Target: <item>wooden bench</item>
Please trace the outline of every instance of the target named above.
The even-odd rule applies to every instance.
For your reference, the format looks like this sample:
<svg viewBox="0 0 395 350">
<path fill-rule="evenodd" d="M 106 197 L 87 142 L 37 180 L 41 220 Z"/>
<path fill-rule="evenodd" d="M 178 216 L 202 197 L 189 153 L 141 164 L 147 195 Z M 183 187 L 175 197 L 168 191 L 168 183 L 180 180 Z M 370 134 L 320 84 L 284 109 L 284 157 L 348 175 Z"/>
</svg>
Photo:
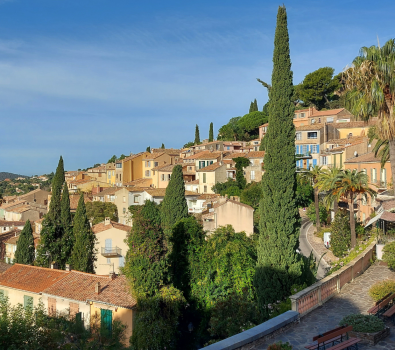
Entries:
<svg viewBox="0 0 395 350">
<path fill-rule="evenodd" d="M 367 311 L 369 314 L 373 314 L 377 312 L 378 308 L 378 306 L 380 303 L 391 295 L 391 293 L 388 293 L 388 294 L 384 296 L 384 297 L 379 300 L 375 302 L 374 306 Z"/>
<path fill-rule="evenodd" d="M 307 346 L 305 346 L 306 349 L 313 350 L 324 350 L 328 345 L 332 345 L 333 347 L 336 343 L 340 343 L 344 341 L 344 340 L 348 340 L 348 332 L 352 330 L 352 326 L 341 326 L 327 332 L 321 335 L 315 336 L 312 341 L 318 341 L 316 342 L 318 343 Z"/>
<path fill-rule="evenodd" d="M 394 305 L 390 308 L 385 312 L 384 312 L 382 316 L 385 317 L 390 318 L 395 325 L 395 305 Z"/>
<path fill-rule="evenodd" d="M 388 307 L 388 305 L 392 302 L 395 297 L 395 293 L 394 293 L 382 301 L 377 305 L 368 310 L 368 313 L 371 314 L 379 316 L 385 312 Z"/>
<path fill-rule="evenodd" d="M 358 350 L 358 343 L 362 340 L 358 338 L 349 338 L 349 339 L 333 346 L 328 349 L 333 350 L 345 350 L 345 349 L 349 350 L 353 349 Z"/>
</svg>

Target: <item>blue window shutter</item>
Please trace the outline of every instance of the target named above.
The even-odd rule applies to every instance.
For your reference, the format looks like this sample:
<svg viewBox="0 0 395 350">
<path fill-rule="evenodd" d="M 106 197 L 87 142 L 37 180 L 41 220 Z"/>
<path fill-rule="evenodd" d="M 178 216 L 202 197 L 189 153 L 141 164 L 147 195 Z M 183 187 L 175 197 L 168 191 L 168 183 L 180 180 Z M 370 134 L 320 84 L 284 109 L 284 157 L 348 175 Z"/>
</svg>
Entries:
<svg viewBox="0 0 395 350">
<path fill-rule="evenodd" d="M 309 169 L 309 159 L 308 158 L 306 163 L 307 165 L 307 169 Z"/>
<path fill-rule="evenodd" d="M 317 165 L 317 160 L 315 159 L 313 159 L 313 167 Z"/>
<path fill-rule="evenodd" d="M 124 267 L 124 257 L 122 256 L 120 257 L 119 258 L 119 267 Z"/>
<path fill-rule="evenodd" d="M 321 146 L 317 145 L 316 147 L 317 151 L 317 154 L 321 153 L 320 152 L 319 147 Z"/>
<path fill-rule="evenodd" d="M 110 253 L 112 248 L 112 239 L 106 239 L 105 242 L 105 248 L 106 252 Z"/>
</svg>

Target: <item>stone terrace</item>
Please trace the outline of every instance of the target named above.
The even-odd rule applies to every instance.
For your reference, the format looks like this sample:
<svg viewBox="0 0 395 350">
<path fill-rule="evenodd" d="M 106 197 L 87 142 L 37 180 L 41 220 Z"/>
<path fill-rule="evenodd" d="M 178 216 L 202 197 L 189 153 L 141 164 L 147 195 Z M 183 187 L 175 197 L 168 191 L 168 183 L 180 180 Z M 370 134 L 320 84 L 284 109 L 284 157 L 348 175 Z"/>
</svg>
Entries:
<svg viewBox="0 0 395 350">
<path fill-rule="evenodd" d="M 381 266 L 377 262 L 353 282 L 346 285 L 339 294 L 336 295 L 322 306 L 316 309 L 301 319 L 300 323 L 264 343 L 249 346 L 247 345 L 242 349 L 259 350 L 266 350 L 269 345 L 278 341 L 289 342 L 293 345 L 294 350 L 304 349 L 304 346 L 312 343 L 312 337 L 323 333 L 336 327 L 341 319 L 347 315 L 355 313 L 365 313 L 373 304 L 373 300 L 369 297 L 368 292 L 371 285 L 378 281 L 386 279 L 395 279 L 395 272 L 390 271 L 386 266 Z M 391 328 L 391 335 L 374 346 L 363 344 L 358 345 L 360 350 L 391 350 L 395 349 L 395 328 L 391 321 L 387 321 L 387 325 Z"/>
</svg>

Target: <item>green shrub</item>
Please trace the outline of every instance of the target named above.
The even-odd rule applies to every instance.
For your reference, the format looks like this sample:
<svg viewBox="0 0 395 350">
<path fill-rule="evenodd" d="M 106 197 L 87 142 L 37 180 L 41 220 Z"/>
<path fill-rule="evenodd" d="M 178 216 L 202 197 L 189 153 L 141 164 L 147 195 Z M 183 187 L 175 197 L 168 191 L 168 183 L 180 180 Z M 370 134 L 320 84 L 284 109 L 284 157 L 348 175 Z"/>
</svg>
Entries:
<svg viewBox="0 0 395 350">
<path fill-rule="evenodd" d="M 351 246 L 351 233 L 349 219 L 349 214 L 343 210 L 339 210 L 336 214 L 335 218 L 331 226 L 331 239 L 330 243 L 333 254 L 337 257 L 342 257 L 348 250 Z"/>
<path fill-rule="evenodd" d="M 287 342 L 286 343 L 282 343 L 281 341 L 270 345 L 269 346 L 267 349 L 268 350 L 292 350 L 292 345 Z"/>
<path fill-rule="evenodd" d="M 375 302 L 376 301 L 381 300 L 385 296 L 390 293 L 395 293 L 395 280 L 384 280 L 374 284 L 369 290 L 369 294 Z"/>
<path fill-rule="evenodd" d="M 342 326 L 348 325 L 353 326 L 353 331 L 367 333 L 374 333 L 383 330 L 385 326 L 384 322 L 377 317 L 372 315 L 352 314 L 345 317 L 340 321 L 339 325 Z"/>
<path fill-rule="evenodd" d="M 317 232 L 316 231 L 315 236 L 319 237 L 319 238 L 323 239 L 325 231 L 326 232 L 331 232 L 331 228 L 328 227 L 324 228 L 326 227 L 322 228 Z"/>
<path fill-rule="evenodd" d="M 383 260 L 388 263 L 389 268 L 394 269 L 395 267 L 395 242 L 391 242 L 391 243 L 386 244 L 383 249 L 384 254 L 383 255 Z"/>
<path fill-rule="evenodd" d="M 319 205 L 319 215 L 320 223 L 325 225 L 328 219 L 328 212 L 326 208 L 323 203 L 320 202 Z M 316 220 L 315 204 L 313 201 L 309 206 L 306 212 L 306 216 L 314 223 L 315 226 Z"/>
</svg>

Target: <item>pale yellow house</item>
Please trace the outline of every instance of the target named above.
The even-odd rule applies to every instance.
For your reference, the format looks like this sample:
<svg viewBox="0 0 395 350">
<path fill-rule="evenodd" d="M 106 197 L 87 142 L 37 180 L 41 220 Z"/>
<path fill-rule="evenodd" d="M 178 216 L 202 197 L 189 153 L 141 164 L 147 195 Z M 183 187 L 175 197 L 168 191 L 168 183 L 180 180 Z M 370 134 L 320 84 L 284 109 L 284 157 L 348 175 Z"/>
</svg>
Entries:
<svg viewBox="0 0 395 350">
<path fill-rule="evenodd" d="M 106 177 L 106 182 L 112 186 L 114 186 L 116 182 L 116 168 L 115 163 L 109 163 L 105 165 Z"/>
<path fill-rule="evenodd" d="M 131 155 L 122 160 L 122 166 L 121 164 L 122 173 L 122 177 L 117 179 L 121 183 L 127 183 L 139 179 L 143 178 L 143 167 L 142 158 L 149 152 L 142 152 L 140 153 Z"/>
<path fill-rule="evenodd" d="M 199 193 L 214 193 L 212 187 L 219 182 L 226 182 L 227 178 L 227 172 L 226 165 L 221 162 L 216 162 L 204 167 L 199 169 L 196 173 L 196 177 L 199 182 Z"/>
<path fill-rule="evenodd" d="M 120 268 L 124 267 L 125 259 L 128 248 L 126 241 L 127 235 L 131 228 L 132 227 L 111 221 L 107 217 L 104 222 L 98 224 L 93 226 L 91 230 L 95 233 L 96 239 L 97 259 L 95 273 L 99 275 L 108 274 L 111 272 L 120 273 Z"/>
</svg>

